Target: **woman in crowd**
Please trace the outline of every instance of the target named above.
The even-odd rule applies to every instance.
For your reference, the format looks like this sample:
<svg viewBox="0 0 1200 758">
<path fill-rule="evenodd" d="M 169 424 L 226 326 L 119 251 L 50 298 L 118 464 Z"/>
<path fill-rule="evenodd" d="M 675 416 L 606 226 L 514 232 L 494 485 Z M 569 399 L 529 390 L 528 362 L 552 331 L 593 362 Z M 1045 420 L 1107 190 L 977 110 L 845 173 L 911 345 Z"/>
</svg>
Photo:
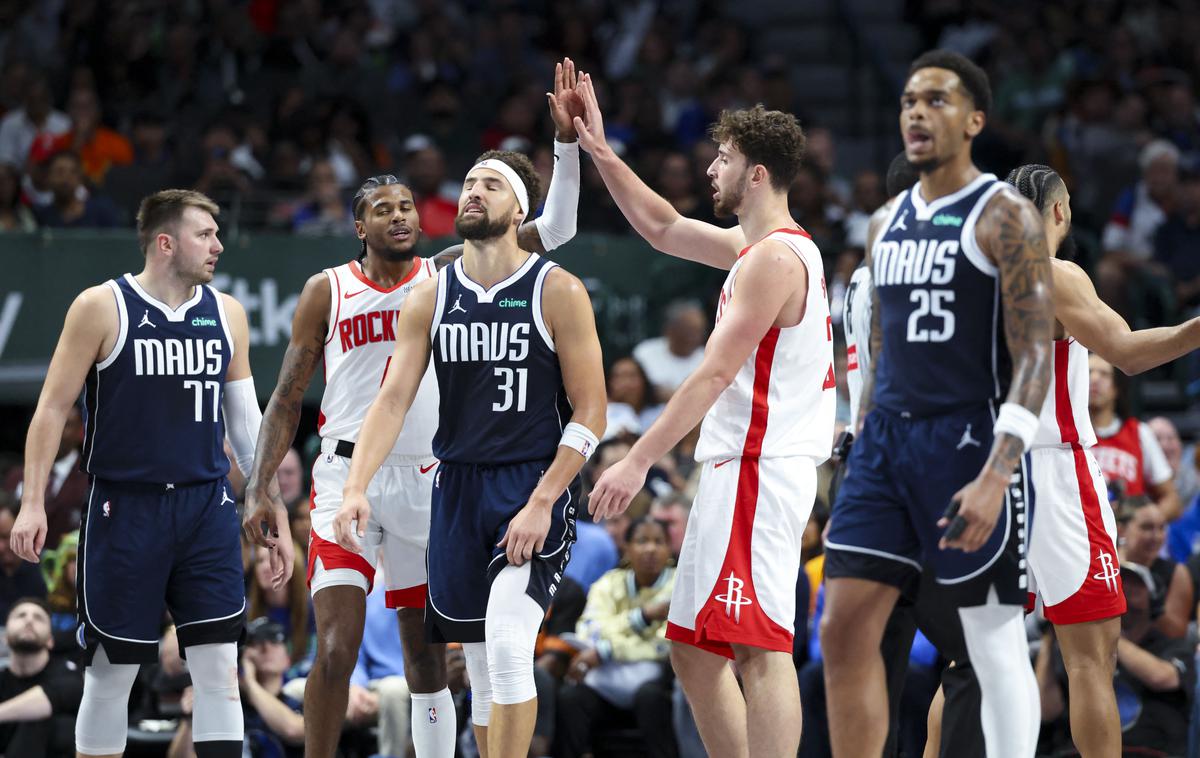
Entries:
<svg viewBox="0 0 1200 758">
<path fill-rule="evenodd" d="M 650 756 L 674 758 L 677 753 L 671 723 L 670 684 L 665 681 L 669 646 L 665 638 L 666 619 L 676 571 L 667 565 L 671 554 L 666 525 L 648 516 L 633 521 L 627 530 L 623 566 L 606 573 L 592 585 L 576 633 L 588 647 L 574 658 L 561 690 L 557 708 L 556 755 L 565 758 L 593 755 L 592 740 L 598 727 L 611 723 L 636 723 Z"/>
<path fill-rule="evenodd" d="M 1165 519 L 1158 505 L 1145 496 L 1135 496 L 1122 500 L 1119 512 L 1118 531 L 1122 563 L 1135 563 L 1147 567 L 1155 585 L 1150 587 L 1151 613 L 1155 629 L 1164 635 L 1173 638 L 1181 638 L 1186 635 L 1188 623 L 1193 611 L 1193 582 L 1185 565 L 1160 555 L 1165 541 Z"/>
<path fill-rule="evenodd" d="M 255 548 L 251 580 L 247 591 L 248 607 L 248 618 L 254 619 L 264 616 L 283 626 L 288 639 L 292 663 L 298 663 L 308 655 L 315 633 L 308 590 L 306 584 L 306 568 L 303 562 L 304 550 L 298 545 L 294 545 L 294 563 L 291 581 L 278 589 L 271 589 L 271 571 L 268 551 Z"/>
</svg>

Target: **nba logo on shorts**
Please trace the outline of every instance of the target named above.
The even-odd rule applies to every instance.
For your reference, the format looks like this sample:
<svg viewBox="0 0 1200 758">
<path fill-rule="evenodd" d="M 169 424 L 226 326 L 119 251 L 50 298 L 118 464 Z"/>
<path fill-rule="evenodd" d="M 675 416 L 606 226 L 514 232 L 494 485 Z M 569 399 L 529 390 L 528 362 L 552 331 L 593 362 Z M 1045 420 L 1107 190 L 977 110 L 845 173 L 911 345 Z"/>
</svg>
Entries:
<svg viewBox="0 0 1200 758">
<path fill-rule="evenodd" d="M 436 707 L 429 707 L 428 710 L 428 719 L 430 724 L 436 724 L 438 720 L 437 709 Z"/>
<path fill-rule="evenodd" d="M 111 514 L 111 510 L 110 501 L 105 501 L 102 506 L 102 512 L 104 517 L 109 518 Z"/>
</svg>

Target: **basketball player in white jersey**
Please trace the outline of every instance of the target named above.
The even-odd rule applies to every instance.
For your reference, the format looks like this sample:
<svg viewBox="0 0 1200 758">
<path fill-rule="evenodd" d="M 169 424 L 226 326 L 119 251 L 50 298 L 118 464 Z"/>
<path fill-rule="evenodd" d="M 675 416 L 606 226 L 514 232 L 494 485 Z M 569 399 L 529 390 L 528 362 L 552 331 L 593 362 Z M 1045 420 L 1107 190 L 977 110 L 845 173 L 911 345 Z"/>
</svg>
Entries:
<svg viewBox="0 0 1200 758">
<path fill-rule="evenodd" d="M 438 389 L 431 370 L 425 373 L 404 429 L 367 492 L 374 506 L 360 554 L 338 546 L 332 529 L 360 427 L 389 367 L 395 341 L 396 314 L 414 286 L 437 275 L 433 260 L 414 256 L 421 228 L 411 190 L 390 175 L 369 178 L 356 194 L 353 209 L 362 250 L 360 258 L 316 274 L 305 285 L 296 308 L 289 347 L 262 424 L 258 453 L 247 489 L 247 523 L 255 524 L 266 490 L 295 435 L 304 394 L 319 363 L 324 363 L 326 385 L 319 421 L 322 451 L 314 465 L 308 574 L 317 626 L 318 652 L 305 689 L 305 753 L 309 756 L 333 756 L 340 736 L 349 697 L 349 682 L 363 634 L 366 595 L 372 588 L 377 561 L 384 561 L 387 604 L 398 612 L 406 675 L 412 698 L 411 730 L 418 757 L 454 755 L 456 719 L 445 673 L 444 645 L 425 643 L 423 621 L 426 592 L 426 551 L 435 460 L 431 445 L 437 425 Z M 573 64 L 568 58 L 556 66 L 554 93 L 547 94 L 556 128 L 555 167 L 543 214 L 520 229 L 521 244 L 529 250 L 548 251 L 574 237 L 579 184 L 578 148 L 572 117 L 582 111 Z"/>
<path fill-rule="evenodd" d="M 1104 480 L 1090 449 L 1097 442 L 1088 411 L 1089 350 L 1131 375 L 1154 368 L 1200 348 L 1200 318 L 1179 325 L 1135 331 L 1099 297 L 1086 272 L 1071 261 L 1056 257 L 1069 237 L 1071 214 L 1069 193 L 1060 176 L 1047 166 L 1030 164 L 1014 169 L 1007 179 L 1042 212 L 1051 256 L 1055 318 L 1053 381 L 1040 415 L 1040 425 L 1031 450 L 1036 505 L 1029 549 L 1030 592 L 1039 594 L 1046 618 L 1054 624 L 1069 679 L 1071 733 L 1079 753 L 1086 758 L 1121 755 L 1121 724 L 1111 683 L 1125 605 L 1116 550 L 1116 527 Z"/>
<path fill-rule="evenodd" d="M 696 456 L 704 468 L 682 550 L 668 621 L 673 665 L 685 689 L 708 753 L 715 756 L 795 756 L 801 734 L 799 693 L 791 652 L 801 536 L 815 500 L 816 467 L 830 455 L 835 411 L 831 323 L 819 250 L 788 213 L 787 192 L 800 166 L 805 137 L 793 116 L 761 107 L 723 113 L 712 131 L 719 153 L 709 170 L 718 215 L 736 215 L 740 225 L 725 229 L 683 217 L 639 179 L 606 143 L 599 107 L 588 76 L 582 83 L 586 119 L 575 122 L 582 145 L 591 155 L 612 196 L 636 230 L 658 250 L 730 271 L 720 295 L 716 325 L 699 368 L 679 387 L 663 414 L 622 460 L 603 474 L 591 495 L 590 510 L 599 517 L 621 514 L 642 486 L 648 469 L 703 420 Z M 727 661 L 736 659 L 745 687 L 744 696 Z"/>
</svg>

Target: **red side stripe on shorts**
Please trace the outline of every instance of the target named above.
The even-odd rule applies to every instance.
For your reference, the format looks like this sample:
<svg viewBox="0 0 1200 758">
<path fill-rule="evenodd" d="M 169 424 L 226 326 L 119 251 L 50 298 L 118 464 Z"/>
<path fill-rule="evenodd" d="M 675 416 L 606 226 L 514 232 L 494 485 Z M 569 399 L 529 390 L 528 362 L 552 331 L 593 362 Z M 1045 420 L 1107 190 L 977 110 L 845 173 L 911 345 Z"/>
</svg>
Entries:
<svg viewBox="0 0 1200 758">
<path fill-rule="evenodd" d="M 395 590 L 387 590 L 385 594 L 385 603 L 388 608 L 424 608 L 426 604 L 427 584 L 422 584 L 417 586 Z"/>
<path fill-rule="evenodd" d="M 368 561 L 360 555 L 348 551 L 335 542 L 331 542 L 323 539 L 313 530 L 310 534 L 310 545 L 307 572 L 307 582 L 310 587 L 317 557 L 321 559 L 323 568 L 327 570 L 331 569 L 346 568 L 355 570 L 362 574 L 367 580 L 369 593 L 373 587 L 375 572 Z"/>
</svg>

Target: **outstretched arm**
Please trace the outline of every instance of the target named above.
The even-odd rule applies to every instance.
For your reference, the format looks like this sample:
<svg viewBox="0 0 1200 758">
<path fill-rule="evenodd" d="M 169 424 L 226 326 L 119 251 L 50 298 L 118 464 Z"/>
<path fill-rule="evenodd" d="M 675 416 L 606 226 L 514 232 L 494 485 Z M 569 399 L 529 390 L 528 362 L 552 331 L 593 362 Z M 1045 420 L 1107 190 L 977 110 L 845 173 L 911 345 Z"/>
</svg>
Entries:
<svg viewBox="0 0 1200 758">
<path fill-rule="evenodd" d="M 107 286 L 102 285 L 87 289 L 75 299 L 67 313 L 63 329 L 49 367 L 38 402 L 27 432 L 21 508 L 11 535 L 11 548 L 24 560 L 38 562 L 46 534 L 46 520 L 44 500 L 49 474 L 55 459 L 67 418 L 83 387 L 87 375 L 93 366 L 111 347 L 118 329 L 118 313 L 113 291 Z"/>
<path fill-rule="evenodd" d="M 1082 268 L 1070 261 L 1054 260 L 1053 265 L 1055 316 L 1078 341 L 1091 351 L 1096 353 L 1128 375 L 1134 375 L 1174 360 L 1200 347 L 1200 316 L 1178 325 L 1133 331 L 1125 320 L 1098 297 L 1094 285 Z"/>
<path fill-rule="evenodd" d="M 1038 417 L 1050 383 L 1054 316 L 1050 265 L 1042 219 L 1034 205 L 1014 192 L 1004 189 L 996 193 L 983 212 L 975 233 L 981 249 L 997 268 L 1001 289 L 1001 301 L 1007 345 L 1014 364 L 1010 390 L 997 421 L 997 430 L 987 462 L 977 478 L 953 497 L 965 527 L 957 537 L 943 536 L 941 546 L 974 551 L 983 546 L 995 528 L 1006 489 L 1024 451 L 1037 426 Z M 940 522 L 944 527 L 951 522 L 947 517 Z M 1016 428 L 1007 423 L 1015 419 Z"/>
<path fill-rule="evenodd" d="M 614 516 L 624 511 L 643 485 L 648 469 L 702 421 L 709 408 L 730 384 L 778 318 L 789 297 L 796 292 L 806 292 L 809 281 L 806 267 L 785 244 L 773 240 L 766 240 L 757 244 L 747 256 L 737 275 L 737 293 L 728 303 L 705 348 L 703 361 L 672 396 L 664 411 L 623 460 L 610 468 L 602 475 L 592 492 L 589 509 L 597 517 Z"/>
<path fill-rule="evenodd" d="M 554 165 L 542 212 L 538 218 L 521 226 L 518 231 L 518 244 L 522 249 L 545 254 L 570 241 L 576 234 L 580 183 L 579 144 L 573 118 L 583 114 L 582 100 L 577 90 L 578 84 L 574 64 L 569 57 L 556 65 L 554 91 L 547 93 L 551 117 L 555 124 Z"/>
<path fill-rule="evenodd" d="M 544 287 L 542 309 L 557 352 L 565 392 L 572 407 L 572 415 L 554 459 L 520 512 L 513 519 L 499 546 L 505 548 L 509 563 L 519 566 L 542 549 L 551 523 L 551 509 L 577 475 L 605 431 L 607 402 L 601 351 L 591 303 L 585 287 L 578 278 L 559 268 L 548 273 Z"/>
<path fill-rule="evenodd" d="M 584 118 L 575 118 L 575 126 L 582 146 L 590 155 L 612 197 L 626 218 L 638 233 L 655 248 L 671 255 L 726 270 L 730 269 L 746 242 L 739 227 L 728 229 L 684 217 L 678 213 L 670 203 L 645 184 L 609 146 L 604 135 L 602 116 L 590 76 L 585 74 L 579 86 L 585 112 Z"/>
</svg>

